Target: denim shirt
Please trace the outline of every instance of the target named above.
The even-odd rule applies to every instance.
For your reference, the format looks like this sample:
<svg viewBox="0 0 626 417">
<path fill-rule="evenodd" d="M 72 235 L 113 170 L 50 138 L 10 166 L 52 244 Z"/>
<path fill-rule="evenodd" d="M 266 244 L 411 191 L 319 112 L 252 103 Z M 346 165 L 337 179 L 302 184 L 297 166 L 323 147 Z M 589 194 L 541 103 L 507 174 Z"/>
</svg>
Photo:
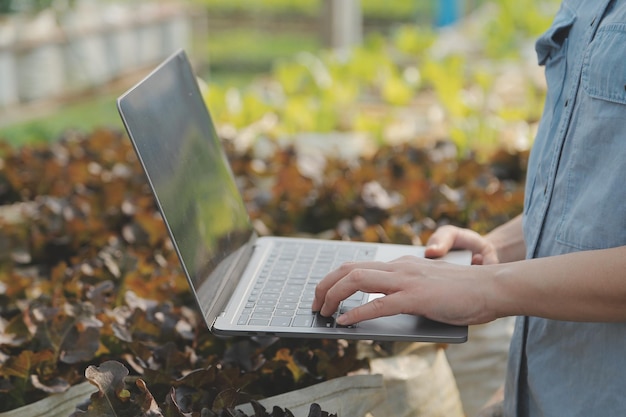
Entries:
<svg viewBox="0 0 626 417">
<path fill-rule="evenodd" d="M 545 66 L 548 91 L 544 110 L 529 162 L 523 224 L 528 259 L 586 250 L 600 249 L 626 245 L 626 0 L 564 0 L 550 28 L 537 40 L 536 47 L 539 63 Z M 544 416 L 566 417 L 626 416 L 626 323 L 579 323 L 549 320 L 535 317 L 518 317 L 511 345 L 505 392 L 505 417 Z"/>
</svg>

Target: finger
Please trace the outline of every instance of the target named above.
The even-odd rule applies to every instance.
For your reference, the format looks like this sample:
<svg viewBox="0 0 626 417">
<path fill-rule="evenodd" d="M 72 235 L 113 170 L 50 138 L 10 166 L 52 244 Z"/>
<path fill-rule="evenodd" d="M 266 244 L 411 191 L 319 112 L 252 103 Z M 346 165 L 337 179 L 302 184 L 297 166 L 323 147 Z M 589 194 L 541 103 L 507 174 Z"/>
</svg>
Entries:
<svg viewBox="0 0 626 417">
<path fill-rule="evenodd" d="M 345 278 L 352 271 L 356 268 L 385 271 L 390 271 L 390 267 L 388 263 L 382 262 L 351 262 L 342 264 L 337 270 L 332 271 L 317 284 L 315 291 L 314 299 L 312 303 L 312 311 L 320 311 L 321 308 L 325 301 L 327 292 L 341 280 Z M 351 295 L 349 293 L 346 298 Z"/>
<path fill-rule="evenodd" d="M 400 297 L 397 297 L 399 293 L 396 293 L 377 298 L 376 298 L 363 305 L 354 308 L 341 315 L 337 319 L 337 323 L 341 325 L 350 325 L 372 319 L 399 314 L 404 312 L 403 311 Z"/>
<path fill-rule="evenodd" d="M 314 297 L 311 307 L 312 311 L 319 312 L 325 300 L 327 291 L 333 286 L 349 272 L 350 264 L 346 263 L 337 269 L 332 271 L 323 278 L 316 286 L 315 290 Z"/>
<path fill-rule="evenodd" d="M 467 229 L 463 229 L 452 226 L 444 226 L 434 233 L 429 240 L 425 252 L 425 256 L 430 257 L 438 257 L 446 254 L 453 249 L 465 249 L 470 250 L 473 254 L 482 253 L 485 248 L 485 242 L 483 237 L 475 231 Z"/>
<path fill-rule="evenodd" d="M 380 270 L 360 268 L 353 269 L 325 293 L 323 297 L 322 304 L 319 310 L 320 314 L 328 317 L 335 313 L 341 301 L 349 297 L 357 291 L 361 291 L 367 293 L 387 293 L 395 291 L 393 287 L 395 280 L 391 279 L 389 272 Z"/>
<path fill-rule="evenodd" d="M 473 254 L 471 264 L 474 265 L 483 265 L 484 261 L 484 256 L 481 254 Z"/>
<path fill-rule="evenodd" d="M 473 261 L 473 264 L 476 265 L 480 264 L 481 265 L 487 265 L 496 264 L 500 262 L 498 257 L 498 253 L 497 253 L 494 248 L 493 250 L 487 251 L 483 254 L 479 262 L 477 261 Z"/>
<path fill-rule="evenodd" d="M 454 226 L 447 225 L 438 228 L 428 240 L 425 250 L 425 257 L 434 258 L 443 256 L 451 250 L 455 243 L 457 236 L 461 229 Z"/>
</svg>

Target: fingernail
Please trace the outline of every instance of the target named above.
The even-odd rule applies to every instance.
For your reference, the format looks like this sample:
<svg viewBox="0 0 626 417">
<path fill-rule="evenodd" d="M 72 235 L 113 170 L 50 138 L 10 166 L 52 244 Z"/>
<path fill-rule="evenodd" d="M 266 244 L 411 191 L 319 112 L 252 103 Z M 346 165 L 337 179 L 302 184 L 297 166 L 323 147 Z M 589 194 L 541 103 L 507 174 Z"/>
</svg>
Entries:
<svg viewBox="0 0 626 417">
<path fill-rule="evenodd" d="M 347 316 L 346 318 L 345 314 L 341 314 L 336 320 L 337 323 L 341 325 L 342 325 L 346 324 L 347 320 Z"/>
</svg>

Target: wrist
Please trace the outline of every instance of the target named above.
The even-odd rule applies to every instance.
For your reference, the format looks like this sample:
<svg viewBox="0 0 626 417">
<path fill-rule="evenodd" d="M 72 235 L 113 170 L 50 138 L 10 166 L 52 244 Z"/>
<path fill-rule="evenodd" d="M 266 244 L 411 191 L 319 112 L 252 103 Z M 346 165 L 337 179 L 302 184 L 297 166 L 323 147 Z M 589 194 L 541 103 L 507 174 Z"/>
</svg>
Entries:
<svg viewBox="0 0 626 417">
<path fill-rule="evenodd" d="M 499 263 L 504 263 L 518 261 L 525 259 L 526 255 L 526 247 L 523 236 L 521 215 L 514 219 L 498 227 L 487 234 L 484 238 L 487 244 L 491 245 L 496 254 Z"/>
<path fill-rule="evenodd" d="M 512 263 L 502 263 L 495 265 L 491 265 L 484 267 L 486 272 L 485 287 L 485 302 L 485 309 L 494 319 L 511 316 L 524 315 L 524 309 L 520 308 L 521 304 L 518 299 L 519 294 L 516 288 L 517 280 L 514 279 L 513 272 L 515 268 Z"/>
</svg>

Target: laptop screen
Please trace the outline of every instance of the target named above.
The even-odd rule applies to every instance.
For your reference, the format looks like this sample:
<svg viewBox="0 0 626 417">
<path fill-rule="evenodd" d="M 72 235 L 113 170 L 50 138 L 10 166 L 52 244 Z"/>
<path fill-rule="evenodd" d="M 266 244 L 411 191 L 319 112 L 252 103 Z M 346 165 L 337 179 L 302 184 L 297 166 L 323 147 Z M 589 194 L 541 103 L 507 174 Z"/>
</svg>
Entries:
<svg viewBox="0 0 626 417">
<path fill-rule="evenodd" d="M 206 320 L 211 321 L 218 313 L 220 295 L 235 283 L 227 278 L 235 273 L 241 257 L 245 255 L 246 244 L 253 238 L 253 231 L 246 209 L 236 185 L 233 175 L 198 87 L 197 81 L 184 52 L 180 51 L 168 59 L 141 82 L 118 100 L 118 108 L 157 200 L 162 215 L 172 236 L 182 264 L 190 283 L 197 295 Z"/>
</svg>

